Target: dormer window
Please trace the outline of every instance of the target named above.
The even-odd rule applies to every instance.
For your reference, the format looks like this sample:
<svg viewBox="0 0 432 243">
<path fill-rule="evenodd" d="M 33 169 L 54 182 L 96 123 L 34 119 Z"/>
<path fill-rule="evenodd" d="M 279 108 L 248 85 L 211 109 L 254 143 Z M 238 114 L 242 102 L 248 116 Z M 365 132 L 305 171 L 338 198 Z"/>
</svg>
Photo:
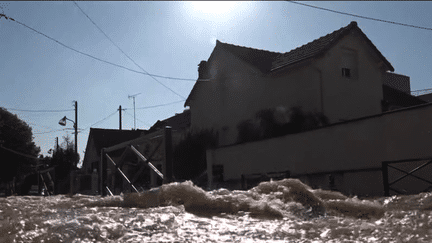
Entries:
<svg viewBox="0 0 432 243">
<path fill-rule="evenodd" d="M 347 78 L 351 78 L 351 69 L 347 68 L 342 68 L 342 76 Z"/>
</svg>

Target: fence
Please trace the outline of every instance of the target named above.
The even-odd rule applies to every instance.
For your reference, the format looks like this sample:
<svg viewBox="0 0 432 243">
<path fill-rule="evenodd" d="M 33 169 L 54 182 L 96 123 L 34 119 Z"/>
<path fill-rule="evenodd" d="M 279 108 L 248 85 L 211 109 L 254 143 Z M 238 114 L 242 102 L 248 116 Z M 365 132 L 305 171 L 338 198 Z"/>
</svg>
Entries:
<svg viewBox="0 0 432 243">
<path fill-rule="evenodd" d="M 157 176 L 163 180 L 164 184 L 172 181 L 172 133 L 170 127 L 165 127 L 165 129 L 157 131 L 142 137 L 115 145 L 108 148 L 103 148 L 101 154 L 101 160 L 99 174 L 99 190 L 102 196 L 106 196 L 108 191 L 111 194 L 124 191 L 127 189 L 122 185 L 125 180 L 129 188 L 138 193 L 138 188 L 148 187 L 148 185 L 155 186 L 161 182 L 157 180 Z"/>
<path fill-rule="evenodd" d="M 432 157 L 422 158 L 400 160 L 390 161 L 382 161 L 382 172 L 383 176 L 384 192 L 385 196 L 389 196 L 391 190 L 399 194 L 417 193 L 420 191 L 422 192 L 430 190 L 432 187 L 432 181 L 431 181 L 420 176 L 424 175 L 428 177 L 432 177 L 431 173 L 427 171 L 420 171 L 421 169 L 425 170 L 427 165 L 432 164 Z M 389 168 L 395 171 L 403 174 L 395 179 L 391 180 L 389 174 Z M 406 180 L 404 186 L 400 186 L 399 188 L 395 187 L 395 184 L 402 181 L 402 180 Z M 416 171 L 417 173 L 424 172 L 423 174 L 419 175 L 415 175 Z M 423 161 L 428 161 L 419 165 L 417 163 Z M 415 181 L 412 180 L 408 182 L 408 180 L 413 178 L 418 179 Z M 402 165 L 402 166 L 396 168 L 395 164 Z M 417 188 L 427 187 L 423 190 Z M 418 167 L 413 168 L 412 170 L 413 165 Z M 411 169 L 410 172 L 406 169 Z M 419 184 L 419 181 L 424 182 Z M 417 191 L 413 190 L 416 187 Z M 429 187 L 426 186 L 429 185 Z"/>
</svg>

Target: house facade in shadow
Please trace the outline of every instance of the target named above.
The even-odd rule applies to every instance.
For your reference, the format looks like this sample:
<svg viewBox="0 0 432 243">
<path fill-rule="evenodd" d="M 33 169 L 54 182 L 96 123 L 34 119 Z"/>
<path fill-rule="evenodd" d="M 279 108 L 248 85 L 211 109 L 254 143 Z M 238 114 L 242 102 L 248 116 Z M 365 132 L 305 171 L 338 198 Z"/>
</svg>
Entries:
<svg viewBox="0 0 432 243">
<path fill-rule="evenodd" d="M 384 170 L 384 162 L 424 158 L 431 163 L 432 154 L 429 148 L 432 144 L 432 120 L 430 112 L 432 106 L 424 99 L 410 95 L 410 80 L 408 76 L 394 73 L 394 68 L 358 26 L 355 21 L 346 26 L 286 53 L 278 53 L 225 43 L 218 41 L 208 60 L 200 62 L 198 70 L 199 77 L 185 103 L 191 110 L 191 130 L 213 129 L 217 133 L 220 147 L 207 150 L 207 174 L 209 187 L 228 186 L 239 189 L 250 186 L 246 181 L 249 176 L 266 177 L 276 173 L 298 178 L 315 188 L 338 190 L 346 194 L 367 195 L 381 195 L 391 187 L 395 190 L 416 193 L 432 186 L 417 178 L 410 178 L 409 183 L 392 185 L 391 181 L 403 176 L 403 171 L 415 168 L 421 164 L 405 163 L 403 168 Z M 244 121 L 253 120 L 248 125 L 253 126 L 259 115 L 268 110 L 289 111 L 277 117 L 277 113 L 273 113 L 273 119 L 295 124 L 289 113 L 294 107 L 300 107 L 305 114 L 319 114 L 327 119 L 325 124 L 313 128 L 271 137 L 240 141 L 240 125 Z M 418 177 L 426 176 L 432 172 L 429 168 L 417 173 Z M 262 125 L 264 120 L 257 120 Z"/>
<path fill-rule="evenodd" d="M 351 22 L 349 25 L 286 53 L 279 53 L 239 46 L 217 41 L 215 48 L 207 61 L 202 61 L 199 66 L 199 77 L 185 103 L 191 109 L 191 128 L 195 130 L 206 129 L 213 129 L 218 132 L 220 145 L 230 145 L 237 141 L 238 131 L 237 127 L 240 122 L 254 117 L 259 111 L 271 108 L 282 107 L 288 110 L 293 107 L 300 107 L 306 112 L 312 112 L 324 114 L 330 123 L 344 121 L 377 114 L 398 108 L 425 103 L 425 102 L 409 95 L 410 90 L 409 77 L 393 73 L 394 68 L 358 26 L 356 22 Z"/>
</svg>

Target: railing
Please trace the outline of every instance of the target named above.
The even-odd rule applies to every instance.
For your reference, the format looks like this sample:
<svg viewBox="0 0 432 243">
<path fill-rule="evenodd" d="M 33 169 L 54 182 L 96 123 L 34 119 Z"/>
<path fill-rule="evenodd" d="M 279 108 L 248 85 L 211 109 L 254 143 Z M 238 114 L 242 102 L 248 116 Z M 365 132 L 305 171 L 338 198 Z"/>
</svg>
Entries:
<svg viewBox="0 0 432 243">
<path fill-rule="evenodd" d="M 427 94 L 432 93 L 432 88 L 428 88 L 430 89 L 426 89 L 411 91 L 411 95 L 414 96 L 418 96 Z"/>
<path fill-rule="evenodd" d="M 384 189 L 384 195 L 389 197 L 391 190 L 399 194 L 405 194 L 401 191 L 392 186 L 396 183 L 410 176 L 417 179 L 427 183 L 432 186 L 432 181 L 413 174 L 415 172 L 416 172 L 430 164 L 432 164 L 432 157 L 422 158 L 410 159 L 391 161 L 382 161 L 382 170 Z M 412 162 L 424 161 L 426 160 L 428 161 L 422 164 L 423 165 L 418 166 L 410 171 L 406 171 L 402 169 L 396 167 L 391 164 L 399 164 L 403 163 Z M 393 169 L 400 172 L 405 174 L 390 182 L 389 179 L 389 168 Z M 432 177 L 431 173 L 428 175 Z M 429 186 L 426 190 L 430 188 Z"/>
</svg>

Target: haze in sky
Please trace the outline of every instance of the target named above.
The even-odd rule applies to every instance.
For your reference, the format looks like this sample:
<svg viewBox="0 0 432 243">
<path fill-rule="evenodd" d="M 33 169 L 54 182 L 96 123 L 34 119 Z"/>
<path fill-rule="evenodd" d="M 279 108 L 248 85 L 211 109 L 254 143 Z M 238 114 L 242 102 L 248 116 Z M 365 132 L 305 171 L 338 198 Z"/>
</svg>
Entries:
<svg viewBox="0 0 432 243">
<path fill-rule="evenodd" d="M 122 113 L 122 129 L 134 129 L 133 100 L 128 97 L 136 94 L 136 129 L 147 129 L 158 120 L 163 120 L 184 110 L 184 102 L 191 90 L 198 75 L 197 68 L 200 61 L 208 59 L 217 41 L 277 52 L 287 52 L 356 21 L 362 30 L 394 67 L 396 73 L 409 76 L 411 80 L 411 91 L 431 88 L 432 49 L 430 45 L 432 38 L 432 30 L 415 28 L 344 15 L 287 2 L 115 2 L 0 2 L 0 13 L 14 19 L 0 18 L 0 106 L 6 108 L 32 127 L 36 143 L 44 155 L 55 146 L 55 138 L 68 135 L 73 139 L 73 123 L 68 121 L 65 128 L 57 123 L 64 116 L 74 121 L 73 100 L 78 101 L 78 149 L 82 161 L 90 127 L 113 129 L 119 129 L 119 106 L 125 109 Z M 432 2 L 301 2 L 306 4 L 358 15 L 428 28 L 432 28 Z M 185 80 L 149 76 L 145 73 Z M 19 22 L 40 32 L 38 33 L 18 23 Z"/>
</svg>

